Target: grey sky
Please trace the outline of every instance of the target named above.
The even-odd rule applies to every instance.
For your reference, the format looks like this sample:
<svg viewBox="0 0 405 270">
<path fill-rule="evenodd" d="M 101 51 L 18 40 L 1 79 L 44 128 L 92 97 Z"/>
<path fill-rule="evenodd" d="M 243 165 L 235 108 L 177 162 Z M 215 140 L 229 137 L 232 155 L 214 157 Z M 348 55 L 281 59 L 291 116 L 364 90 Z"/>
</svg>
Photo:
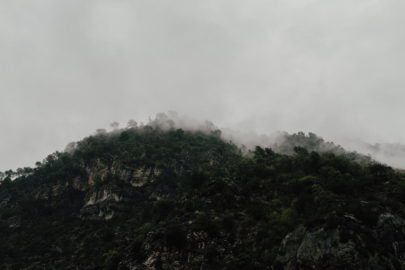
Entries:
<svg viewBox="0 0 405 270">
<path fill-rule="evenodd" d="M 405 69 L 405 2 L 392 0 L 243 0 L 175 0 L 171 1 L 161 0 L 0 0 L 0 122 L 2 129 L 0 140 L 0 170 L 33 164 L 55 150 L 62 150 L 67 143 L 81 138 L 116 121 L 125 124 L 128 119 L 144 120 L 158 112 L 173 110 L 198 119 L 214 121 L 218 126 L 267 133 L 277 130 L 296 131 L 312 131 L 330 140 L 343 141 L 350 138 L 372 142 L 405 143 L 405 127 L 401 121 L 405 111 L 404 101 Z"/>
</svg>

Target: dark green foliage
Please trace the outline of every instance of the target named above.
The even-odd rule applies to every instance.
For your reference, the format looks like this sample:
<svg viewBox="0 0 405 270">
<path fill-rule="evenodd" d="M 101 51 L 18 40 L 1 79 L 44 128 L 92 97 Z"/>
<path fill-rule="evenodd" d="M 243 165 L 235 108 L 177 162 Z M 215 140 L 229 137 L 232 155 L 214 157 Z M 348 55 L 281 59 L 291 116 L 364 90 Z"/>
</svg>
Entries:
<svg viewBox="0 0 405 270">
<path fill-rule="evenodd" d="M 116 270 L 119 262 L 118 259 L 118 252 L 115 250 L 110 250 L 102 256 L 106 257 L 105 258 L 104 263 L 103 270 Z"/>
<path fill-rule="evenodd" d="M 0 196 L 0 266 L 11 264 L 17 269 L 35 263 L 46 268 L 50 262 L 57 270 L 69 264 L 74 269 L 128 269 L 128 261 L 141 264 L 150 257 L 150 250 L 167 250 L 179 254 L 182 263 L 186 262 L 188 253 L 204 258 L 205 269 L 268 269 L 276 257 L 282 239 L 300 223 L 312 228 L 322 226 L 329 230 L 337 228 L 350 216 L 371 228 L 376 225 L 380 214 L 386 209 L 392 209 L 403 215 L 405 199 L 405 176 L 382 164 L 357 162 L 358 156 L 350 156 L 337 146 L 328 144 L 313 134 L 297 133 L 286 139 L 285 149 L 290 155 L 279 154 L 268 148 L 257 147 L 245 157 L 235 145 L 222 141 L 219 132 L 205 133 L 171 129 L 164 131 L 155 127 L 146 126 L 142 128 L 133 128 L 91 136 L 78 143 L 71 152 L 51 154 L 36 167 L 6 172 L 1 175 Z M 94 192 L 102 194 L 113 191 L 124 199 L 118 201 L 106 199 L 85 215 L 86 202 Z M 100 209 L 115 212 L 111 220 L 99 218 Z M 340 233 L 343 241 L 350 241 L 353 231 L 341 229 Z M 135 187 L 130 181 L 141 178 L 147 183 Z M 334 153 L 319 150 L 327 144 Z M 154 266 L 165 264 L 159 258 Z M 227 253 L 231 259 L 224 261 Z M 93 182 L 89 184 L 90 174 Z"/>
</svg>

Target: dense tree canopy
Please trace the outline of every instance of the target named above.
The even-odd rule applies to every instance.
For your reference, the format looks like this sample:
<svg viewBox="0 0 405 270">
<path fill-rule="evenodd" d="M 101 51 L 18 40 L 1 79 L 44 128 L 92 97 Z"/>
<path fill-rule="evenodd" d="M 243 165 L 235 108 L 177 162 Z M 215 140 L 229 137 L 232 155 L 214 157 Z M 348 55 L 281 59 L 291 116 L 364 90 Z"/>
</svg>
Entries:
<svg viewBox="0 0 405 270">
<path fill-rule="evenodd" d="M 167 130 L 150 126 L 138 127 L 132 122 L 127 128 L 109 133 L 98 133 L 72 145 L 68 151 L 51 154 L 34 168 L 19 169 L 15 172 L 9 171 L 1 174 L 0 197 L 0 253 L 0 265 L 18 269 L 30 265 L 88 269 L 129 269 L 130 264 L 142 265 L 151 255 L 151 249 L 172 252 L 174 260 L 181 260 L 188 256 L 199 258 L 197 264 L 208 269 L 218 268 L 231 269 L 265 269 L 274 264 L 284 237 L 300 224 L 308 228 L 341 228 L 340 233 L 350 232 L 343 225 L 348 216 L 353 217 L 362 226 L 375 227 L 380 215 L 388 211 L 394 212 L 404 219 L 405 176 L 384 165 L 372 162 L 359 161 L 344 152 L 338 154 L 334 151 L 315 151 L 323 142 L 313 134 L 296 134 L 287 141 L 292 151 L 291 155 L 280 154 L 269 148 L 257 147 L 247 155 L 243 155 L 236 145 L 222 141 L 219 131 L 205 132 L 194 132 L 171 128 Z M 369 242 L 362 249 L 371 250 L 380 249 L 381 254 L 392 252 Z M 193 237 L 204 237 L 204 252 L 200 254 L 202 246 Z M 189 262 L 189 268 L 198 267 Z"/>
</svg>

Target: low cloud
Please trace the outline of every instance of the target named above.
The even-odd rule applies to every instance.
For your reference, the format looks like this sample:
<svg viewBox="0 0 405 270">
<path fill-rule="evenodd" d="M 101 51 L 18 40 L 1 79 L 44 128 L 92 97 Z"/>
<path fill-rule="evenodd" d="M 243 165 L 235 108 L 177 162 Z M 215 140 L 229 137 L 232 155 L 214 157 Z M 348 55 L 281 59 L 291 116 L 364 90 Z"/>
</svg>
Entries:
<svg viewBox="0 0 405 270">
<path fill-rule="evenodd" d="M 144 122 L 156 112 L 174 110 L 195 119 L 212 121 L 219 126 L 244 133 L 271 134 L 278 131 L 315 133 L 340 144 L 348 139 L 364 141 L 370 144 L 381 143 L 396 144 L 405 142 L 405 130 L 399 119 L 405 112 L 404 101 L 405 36 L 403 32 L 405 2 L 394 0 L 325 1 L 317 0 L 249 1 L 235 0 L 213 1 L 177 0 L 173 2 L 154 0 L 89 1 L 69 0 L 18 1 L 6 0 L 0 2 L 0 122 L 2 128 L 0 144 L 0 170 L 31 165 L 53 151 L 63 149 L 67 142 L 79 140 L 100 127 L 106 127 L 113 121 L 124 123 L 131 118 Z"/>
</svg>

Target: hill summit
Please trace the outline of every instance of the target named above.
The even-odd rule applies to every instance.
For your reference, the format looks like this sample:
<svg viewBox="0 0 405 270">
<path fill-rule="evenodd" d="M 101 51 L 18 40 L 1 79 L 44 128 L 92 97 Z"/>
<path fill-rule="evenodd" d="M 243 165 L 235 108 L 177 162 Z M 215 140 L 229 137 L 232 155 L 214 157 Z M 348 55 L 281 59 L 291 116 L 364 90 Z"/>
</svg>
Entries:
<svg viewBox="0 0 405 270">
<path fill-rule="evenodd" d="M 359 154 L 346 152 L 341 147 L 325 142 L 314 134 L 307 135 L 300 133 L 286 136 L 276 147 L 245 149 L 226 140 L 218 129 L 212 128 L 202 131 L 177 128 L 166 121 L 164 125 L 153 122 L 139 127 L 133 122 L 129 127 L 108 132 L 100 130 L 97 134 L 71 144 L 65 151 L 52 154 L 33 168 L 26 168 L 2 173 L 0 191 L 0 268 L 6 269 L 405 269 L 405 175 Z"/>
</svg>

